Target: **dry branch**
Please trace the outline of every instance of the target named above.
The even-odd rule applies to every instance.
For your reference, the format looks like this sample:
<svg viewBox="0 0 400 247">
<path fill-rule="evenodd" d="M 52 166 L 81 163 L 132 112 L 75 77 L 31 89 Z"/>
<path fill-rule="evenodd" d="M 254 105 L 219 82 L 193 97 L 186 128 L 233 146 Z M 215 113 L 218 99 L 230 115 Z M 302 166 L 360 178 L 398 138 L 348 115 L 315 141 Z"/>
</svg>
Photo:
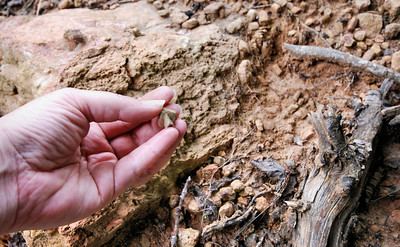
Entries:
<svg viewBox="0 0 400 247">
<path fill-rule="evenodd" d="M 185 198 L 188 191 L 188 187 L 190 182 L 191 182 L 191 177 L 189 176 L 186 181 L 184 187 L 180 196 L 180 199 L 177 211 L 175 215 L 175 221 L 174 230 L 171 239 L 171 247 L 175 247 L 177 243 L 178 237 L 178 230 L 179 220 L 181 213 L 183 202 Z"/>
<path fill-rule="evenodd" d="M 314 46 L 305 46 L 293 45 L 285 43 L 284 48 L 288 49 L 292 53 L 303 58 L 307 58 L 325 60 L 349 66 L 374 74 L 374 75 L 390 79 L 392 79 L 400 84 L 400 73 L 397 72 L 380 65 L 376 64 L 364 59 L 355 56 L 350 54 L 346 53 L 333 49 Z"/>
</svg>

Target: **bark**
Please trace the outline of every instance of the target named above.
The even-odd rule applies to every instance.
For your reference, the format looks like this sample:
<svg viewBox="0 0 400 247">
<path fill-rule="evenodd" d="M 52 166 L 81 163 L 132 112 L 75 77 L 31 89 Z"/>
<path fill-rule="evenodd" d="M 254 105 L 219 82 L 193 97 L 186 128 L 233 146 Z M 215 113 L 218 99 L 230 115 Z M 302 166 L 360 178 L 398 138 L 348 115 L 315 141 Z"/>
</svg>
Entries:
<svg viewBox="0 0 400 247">
<path fill-rule="evenodd" d="M 306 181 L 301 200 L 307 203 L 308 210 L 299 213 L 299 217 L 295 235 L 294 245 L 299 247 L 308 246 L 342 246 L 346 244 L 346 238 L 348 231 L 351 227 L 351 214 L 357 206 L 362 191 L 365 186 L 366 176 L 370 167 L 378 134 L 382 124 L 382 116 L 381 111 L 382 107 L 381 92 L 377 90 L 370 90 L 365 101 L 366 108 L 356 118 L 357 124 L 349 140 L 344 137 L 340 124 L 341 116 L 336 114 L 331 108 L 326 111 L 311 114 L 310 119 L 316 131 L 320 145 L 320 150 L 309 176 Z"/>
</svg>

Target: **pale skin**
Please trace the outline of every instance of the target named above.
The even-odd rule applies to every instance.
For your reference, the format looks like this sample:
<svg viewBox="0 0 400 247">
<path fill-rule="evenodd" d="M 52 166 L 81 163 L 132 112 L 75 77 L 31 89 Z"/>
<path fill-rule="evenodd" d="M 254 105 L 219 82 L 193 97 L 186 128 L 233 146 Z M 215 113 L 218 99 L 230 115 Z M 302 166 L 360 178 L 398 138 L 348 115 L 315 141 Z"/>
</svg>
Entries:
<svg viewBox="0 0 400 247">
<path fill-rule="evenodd" d="M 0 235 L 20 230 L 31 229 L 47 229 L 74 222 L 92 214 L 105 206 L 128 188 L 144 184 L 167 163 L 186 132 L 187 126 L 183 120 L 177 119 L 174 127 L 160 128 L 157 123 L 157 118 L 163 107 L 174 110 L 179 114 L 181 109 L 178 105 L 169 103 L 174 96 L 173 90 L 168 87 L 160 87 L 139 99 L 103 92 L 86 91 L 74 89 L 62 89 L 39 98 L 0 118 Z"/>
</svg>

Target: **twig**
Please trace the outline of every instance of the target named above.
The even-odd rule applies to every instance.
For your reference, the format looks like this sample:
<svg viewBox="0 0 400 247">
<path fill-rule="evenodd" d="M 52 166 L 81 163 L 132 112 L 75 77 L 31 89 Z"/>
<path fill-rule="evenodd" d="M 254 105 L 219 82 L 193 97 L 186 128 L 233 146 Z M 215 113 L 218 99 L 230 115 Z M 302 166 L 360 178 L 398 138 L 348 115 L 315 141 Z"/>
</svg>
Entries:
<svg viewBox="0 0 400 247">
<path fill-rule="evenodd" d="M 206 226 L 203 232 L 202 236 L 204 236 L 213 231 L 215 231 L 223 229 L 230 226 L 238 224 L 242 222 L 246 219 L 248 218 L 254 207 L 250 207 L 250 208 L 246 210 L 243 214 L 240 215 L 240 213 L 235 213 L 234 215 L 222 222 L 216 222 L 212 224 Z"/>
<path fill-rule="evenodd" d="M 371 202 L 375 202 L 380 200 L 386 197 L 396 193 L 400 191 L 400 189 L 398 189 L 396 190 L 391 192 L 386 195 L 380 197 L 376 199 L 371 201 Z"/>
<path fill-rule="evenodd" d="M 256 247 L 261 247 L 267 234 L 267 231 L 266 231 L 258 243 L 257 243 Z"/>
<path fill-rule="evenodd" d="M 389 107 L 387 108 L 382 110 L 381 113 L 382 115 L 387 117 L 394 116 L 400 114 L 400 105 L 395 106 Z"/>
<path fill-rule="evenodd" d="M 331 46 L 319 32 L 312 28 L 306 25 L 302 22 L 299 19 L 299 21 L 301 25 L 302 26 L 304 27 L 318 36 L 319 36 L 319 37 L 327 47 L 331 48 Z"/>
<path fill-rule="evenodd" d="M 241 179 L 241 177 L 237 175 L 234 175 L 234 176 L 230 178 L 231 177 L 226 177 L 216 181 L 211 184 L 211 191 L 215 191 L 229 183 L 237 179 Z"/>
<path fill-rule="evenodd" d="M 330 81 L 335 80 L 341 78 L 336 76 L 334 77 L 332 77 L 314 86 L 310 88 L 307 89 L 309 90 L 313 90 L 322 85 Z"/>
<path fill-rule="evenodd" d="M 175 215 L 175 221 L 174 230 L 171 239 L 171 247 L 175 247 L 177 243 L 178 235 L 178 230 L 179 220 L 181 212 L 184 199 L 186 196 L 188 190 L 188 186 L 191 181 L 191 177 L 189 176 L 186 181 L 184 187 L 180 196 L 180 199 L 177 211 Z"/>
<path fill-rule="evenodd" d="M 41 5 L 42 0 L 39 0 L 38 6 L 37 7 L 36 16 L 38 16 L 40 11 Z"/>
<path fill-rule="evenodd" d="M 363 70 L 363 71 L 368 72 L 381 77 L 392 79 L 398 83 L 400 83 L 400 73 L 397 72 L 380 65 L 376 64 L 364 59 L 330 48 L 326 48 L 314 46 L 305 46 L 293 45 L 285 43 L 284 47 L 294 54 L 301 57 L 317 59 L 325 60 L 342 64 Z"/>
<path fill-rule="evenodd" d="M 251 9 L 256 9 L 269 7 L 273 6 L 270 4 L 265 4 L 267 5 L 262 5 L 252 6 Z"/>
</svg>

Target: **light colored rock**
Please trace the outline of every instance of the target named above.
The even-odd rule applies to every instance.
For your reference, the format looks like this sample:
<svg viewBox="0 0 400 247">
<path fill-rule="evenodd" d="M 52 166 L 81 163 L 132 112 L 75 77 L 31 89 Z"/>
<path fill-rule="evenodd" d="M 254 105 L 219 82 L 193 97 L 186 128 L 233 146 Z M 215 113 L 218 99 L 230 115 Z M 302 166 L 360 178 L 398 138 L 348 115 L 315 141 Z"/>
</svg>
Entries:
<svg viewBox="0 0 400 247">
<path fill-rule="evenodd" d="M 157 8 L 158 10 L 163 9 L 163 3 L 159 0 L 157 0 L 153 2 L 153 6 Z"/>
<path fill-rule="evenodd" d="M 299 14 L 302 10 L 300 7 L 294 6 L 290 9 L 290 10 L 292 14 Z"/>
<path fill-rule="evenodd" d="M 366 32 L 363 30 L 358 30 L 360 31 L 356 31 L 354 34 L 354 39 L 358 41 L 362 41 L 364 40 L 366 36 Z"/>
<path fill-rule="evenodd" d="M 235 199 L 236 195 L 235 191 L 230 187 L 228 186 L 220 189 L 217 193 L 218 196 L 224 201 L 231 201 Z"/>
<path fill-rule="evenodd" d="M 200 208 L 199 208 L 198 204 L 194 198 L 190 200 L 187 206 L 187 209 L 192 213 L 196 213 L 200 212 Z"/>
<path fill-rule="evenodd" d="M 375 43 L 376 44 L 372 45 L 370 49 L 374 52 L 375 56 L 378 56 L 382 55 L 382 50 L 379 44 Z"/>
<path fill-rule="evenodd" d="M 160 16 L 165 18 L 169 16 L 169 11 L 164 9 L 165 10 L 161 10 L 157 11 L 157 14 Z"/>
<path fill-rule="evenodd" d="M 342 33 L 344 28 L 343 25 L 343 23 L 341 22 L 338 22 L 334 23 L 334 24 L 332 28 L 332 32 L 334 36 L 338 36 L 337 35 Z"/>
<path fill-rule="evenodd" d="M 221 2 L 214 2 L 206 6 L 203 10 L 204 13 L 207 14 L 217 14 L 220 9 L 224 7 L 224 4 Z"/>
<path fill-rule="evenodd" d="M 200 234 L 199 230 L 194 229 L 190 228 L 179 228 L 178 235 L 178 247 L 194 247 L 196 246 L 199 239 Z"/>
<path fill-rule="evenodd" d="M 275 64 L 273 66 L 272 64 L 272 69 L 277 76 L 278 76 L 282 75 L 283 71 L 282 70 L 279 66 L 280 65 Z"/>
<path fill-rule="evenodd" d="M 99 246 L 109 244 L 116 247 L 117 232 L 130 226 L 139 216 L 144 218 L 147 212 L 151 212 L 160 205 L 161 198 L 166 197 L 166 192 L 173 191 L 175 183 L 182 172 L 192 170 L 202 164 L 210 154 L 230 145 L 235 135 L 235 127 L 229 124 L 231 108 L 237 105 L 226 98 L 225 90 L 234 91 L 239 84 L 236 72 L 231 72 L 240 57 L 237 47 L 238 38 L 224 34 L 224 30 L 215 24 L 201 26 L 188 32 L 167 28 L 171 21 L 158 16 L 156 8 L 145 1 L 139 1 L 135 3 L 125 4 L 114 10 L 102 11 L 83 9 L 68 9 L 38 16 L 20 16 L 4 19 L 0 22 L 0 51 L 2 55 L 0 80 L 9 82 L 9 88 L 4 87 L 0 91 L 0 102 L 2 114 L 10 111 L 28 101 L 59 88 L 70 87 L 92 90 L 100 90 L 123 94 L 136 98 L 161 85 L 173 86 L 177 91 L 177 96 L 184 109 L 192 109 L 191 113 L 183 111 L 179 117 L 191 121 L 188 132 L 185 137 L 185 145 L 178 149 L 168 165 L 145 185 L 139 188 L 131 189 L 116 199 L 106 208 L 87 218 L 65 227 L 61 227 L 51 233 L 44 231 L 27 231 L 28 243 L 40 242 L 45 246 L 58 246 L 62 245 L 75 246 Z M 68 42 L 63 36 L 66 30 L 77 29 L 88 39 L 70 52 Z M 135 28 L 141 31 L 141 36 L 136 38 L 130 32 Z M 233 77 L 230 83 L 226 84 L 221 74 Z M 17 87 L 21 101 L 15 98 L 13 87 Z M 217 84 L 224 84 L 224 90 L 214 91 Z M 93 237 L 88 238 L 78 232 L 84 232 Z M 13 105 L 8 103 L 13 99 Z"/>
<path fill-rule="evenodd" d="M 259 25 L 258 22 L 251 22 L 250 24 L 249 22 L 248 29 L 250 31 L 255 31 L 259 29 Z"/>
<path fill-rule="evenodd" d="M 368 47 L 364 42 L 357 42 L 357 45 L 356 46 L 362 50 L 365 51 L 369 48 Z"/>
<path fill-rule="evenodd" d="M 366 31 L 366 36 L 372 38 L 379 34 L 381 31 L 383 24 L 382 16 L 378 14 L 368 13 L 362 13 L 358 15 L 359 21 L 359 25 L 362 29 Z"/>
<path fill-rule="evenodd" d="M 353 35 L 351 34 L 345 34 L 344 36 L 343 34 L 342 41 L 344 46 L 347 47 L 351 47 L 355 44 L 355 40 L 353 39 Z"/>
<path fill-rule="evenodd" d="M 284 7 L 286 6 L 287 2 L 287 0 L 275 0 L 273 1 L 279 5 L 279 6 Z"/>
<path fill-rule="evenodd" d="M 389 39 L 394 39 L 399 35 L 400 31 L 400 24 L 398 23 L 390 23 L 392 24 L 388 24 L 385 28 L 385 37 Z"/>
<path fill-rule="evenodd" d="M 392 54 L 391 67 L 392 69 L 398 72 L 400 72 L 400 51 L 396 52 Z"/>
<path fill-rule="evenodd" d="M 295 30 L 291 30 L 288 32 L 288 36 L 291 37 L 295 36 L 297 33 L 297 31 Z"/>
<path fill-rule="evenodd" d="M 235 211 L 233 206 L 231 202 L 227 202 L 221 206 L 219 210 L 219 215 L 221 219 L 224 219 L 229 217 L 232 216 Z"/>
<path fill-rule="evenodd" d="M 354 5 L 357 9 L 362 10 L 363 10 L 369 7 L 371 3 L 370 0 L 354 0 Z"/>
<path fill-rule="evenodd" d="M 357 26 L 359 22 L 359 21 L 358 17 L 354 16 L 355 17 L 352 17 L 348 23 L 347 27 L 347 31 L 352 32 L 354 31 Z"/>
<path fill-rule="evenodd" d="M 248 60 L 242 60 L 238 67 L 237 72 L 239 79 L 240 82 L 244 84 L 248 84 L 250 82 L 252 75 L 252 71 L 251 62 Z"/>
<path fill-rule="evenodd" d="M 240 40 L 238 45 L 238 49 L 239 51 L 242 55 L 243 56 L 247 55 L 250 51 L 249 47 L 246 41 L 242 40 Z"/>
<path fill-rule="evenodd" d="M 235 3 L 232 7 L 232 11 L 235 13 L 239 13 L 242 8 L 242 1 L 239 1 Z"/>
<path fill-rule="evenodd" d="M 244 26 L 244 22 L 242 18 L 239 18 L 234 21 L 228 24 L 226 28 L 227 32 L 231 34 L 235 33 L 240 30 Z"/>
<path fill-rule="evenodd" d="M 182 24 L 182 28 L 191 29 L 195 28 L 199 26 L 199 23 L 197 19 L 193 18 L 191 19 L 190 19 L 186 21 L 183 23 Z"/>
<path fill-rule="evenodd" d="M 400 0 L 392 0 L 388 1 L 385 1 L 386 4 L 388 4 L 389 14 L 391 19 L 393 19 L 397 17 L 400 11 Z"/>
<path fill-rule="evenodd" d="M 243 190 L 245 187 L 244 183 L 240 180 L 236 179 L 237 180 L 232 181 L 230 185 L 235 192 L 239 192 Z"/>
<path fill-rule="evenodd" d="M 370 61 L 375 58 L 375 54 L 374 51 L 370 50 L 367 50 L 364 54 L 362 58 L 367 60 Z"/>
<path fill-rule="evenodd" d="M 235 172 L 237 167 L 236 167 L 235 163 L 231 163 L 227 165 L 226 165 L 222 168 L 222 172 L 223 176 L 227 177 L 228 176 L 229 176 Z"/>
<path fill-rule="evenodd" d="M 65 9 L 70 8 L 73 4 L 74 3 L 70 0 L 63 0 L 59 3 L 58 8 L 61 9 Z"/>
<path fill-rule="evenodd" d="M 257 16 L 257 11 L 254 9 L 250 9 L 247 13 L 246 18 L 247 16 L 247 21 L 250 22 L 252 22 L 256 20 Z"/>
<path fill-rule="evenodd" d="M 255 209 L 260 212 L 261 212 L 266 209 L 269 205 L 268 201 L 267 200 L 264 196 L 261 196 L 255 199 Z"/>
<path fill-rule="evenodd" d="M 385 39 L 383 35 L 377 35 L 374 39 L 375 42 L 380 43 L 382 43 L 386 40 Z"/>
<path fill-rule="evenodd" d="M 189 18 L 185 13 L 178 11 L 174 11 L 174 12 L 170 14 L 171 19 L 173 23 L 180 25 L 189 19 Z"/>
<path fill-rule="evenodd" d="M 214 163 L 215 163 L 221 166 L 222 165 L 225 163 L 226 159 L 223 157 L 219 156 L 215 156 L 213 159 Z"/>
<path fill-rule="evenodd" d="M 396 210 L 398 209 L 394 210 L 391 212 L 391 217 L 392 217 L 394 222 L 398 224 L 400 224 L 400 210 Z"/>
<path fill-rule="evenodd" d="M 270 19 L 267 11 L 263 10 L 262 10 L 258 12 L 258 21 L 261 27 L 262 26 L 266 26 L 268 23 Z"/>
<path fill-rule="evenodd" d="M 282 8 L 279 4 L 275 3 L 274 2 L 271 6 L 271 12 L 275 14 L 279 13 L 280 11 L 281 13 Z"/>
<path fill-rule="evenodd" d="M 307 18 L 304 23 L 304 24 L 308 26 L 312 26 L 314 23 L 314 19 L 312 18 Z"/>
</svg>

